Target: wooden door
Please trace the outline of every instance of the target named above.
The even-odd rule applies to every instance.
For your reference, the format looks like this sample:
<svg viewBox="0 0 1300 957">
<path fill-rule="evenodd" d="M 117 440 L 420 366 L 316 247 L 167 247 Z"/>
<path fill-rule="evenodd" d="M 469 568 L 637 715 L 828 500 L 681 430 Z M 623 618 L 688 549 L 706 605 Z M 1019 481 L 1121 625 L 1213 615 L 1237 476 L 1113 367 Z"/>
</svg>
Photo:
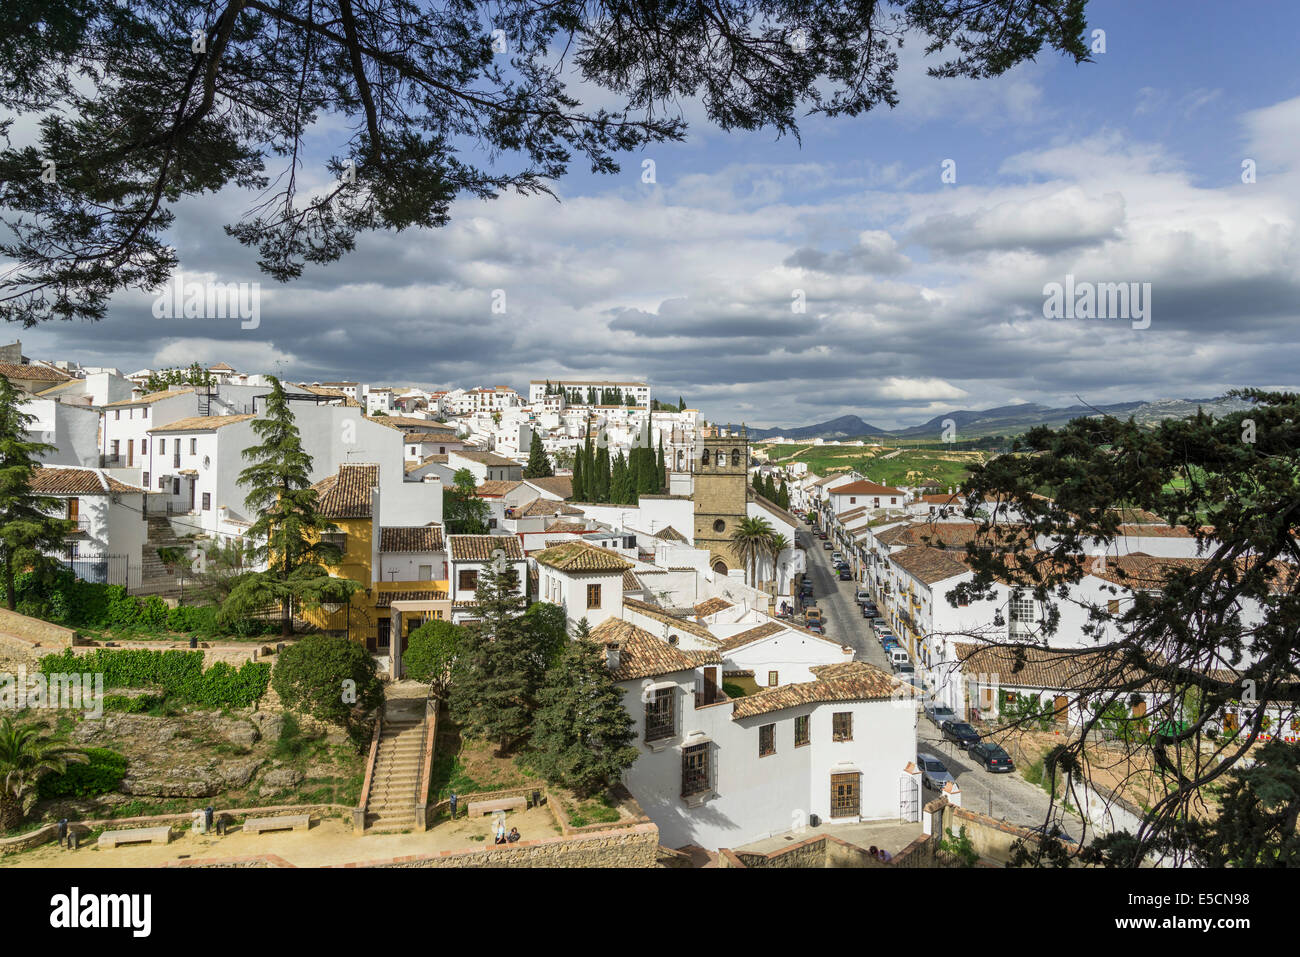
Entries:
<svg viewBox="0 0 1300 957">
<path fill-rule="evenodd" d="M 1068 697 L 1063 695 L 1057 695 L 1054 700 L 1054 720 L 1058 723 L 1064 724 L 1068 723 Z"/>
<path fill-rule="evenodd" d="M 860 773 L 854 773 L 831 774 L 831 809 L 830 814 L 832 818 L 856 816 L 860 815 Z"/>
<path fill-rule="evenodd" d="M 705 704 L 710 704 L 717 700 L 718 694 L 717 667 L 706 667 L 704 670 L 703 699 Z"/>
</svg>

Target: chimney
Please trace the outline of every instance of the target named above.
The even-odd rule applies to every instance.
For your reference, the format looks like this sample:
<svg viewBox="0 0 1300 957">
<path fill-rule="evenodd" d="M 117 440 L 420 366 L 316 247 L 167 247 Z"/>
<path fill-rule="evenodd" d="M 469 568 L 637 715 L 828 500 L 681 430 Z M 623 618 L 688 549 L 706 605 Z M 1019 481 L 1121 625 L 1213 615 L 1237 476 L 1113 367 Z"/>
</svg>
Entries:
<svg viewBox="0 0 1300 957">
<path fill-rule="evenodd" d="M 612 673 L 619 669 L 621 662 L 621 653 L 619 644 L 616 642 L 612 642 L 606 645 L 605 652 L 605 662 L 607 667 Z"/>
</svg>

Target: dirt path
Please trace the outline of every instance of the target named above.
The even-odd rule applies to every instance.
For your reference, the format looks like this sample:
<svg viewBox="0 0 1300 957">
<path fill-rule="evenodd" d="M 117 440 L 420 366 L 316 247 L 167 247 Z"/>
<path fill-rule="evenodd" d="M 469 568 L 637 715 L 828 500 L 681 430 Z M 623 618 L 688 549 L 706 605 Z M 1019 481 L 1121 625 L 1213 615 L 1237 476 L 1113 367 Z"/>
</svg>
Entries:
<svg viewBox="0 0 1300 957">
<path fill-rule="evenodd" d="M 299 867 L 316 867 L 451 850 L 481 848 L 491 842 L 492 816 L 481 816 L 474 819 L 461 818 L 454 822 L 443 822 L 425 833 L 354 835 L 350 824 L 336 819 L 319 822 L 307 832 L 272 832 L 259 835 L 235 832 L 223 837 L 194 834 L 188 830 L 168 845 L 137 845 L 101 850 L 91 844 L 72 851 L 50 844 L 33 850 L 0 858 L 0 868 L 40 867 L 155 867 L 186 859 L 251 857 L 257 855 L 276 855 Z M 556 836 L 561 832 L 548 808 L 544 806 L 507 815 L 507 827 L 517 827 L 524 839 L 531 840 Z"/>
</svg>

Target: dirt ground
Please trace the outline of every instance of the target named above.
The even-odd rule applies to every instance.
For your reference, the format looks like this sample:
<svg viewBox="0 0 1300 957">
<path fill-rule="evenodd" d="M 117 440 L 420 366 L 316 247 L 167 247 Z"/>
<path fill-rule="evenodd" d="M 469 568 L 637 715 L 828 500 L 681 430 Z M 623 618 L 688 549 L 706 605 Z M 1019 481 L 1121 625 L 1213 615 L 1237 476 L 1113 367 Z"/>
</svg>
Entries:
<svg viewBox="0 0 1300 957">
<path fill-rule="evenodd" d="M 350 823 L 335 819 L 316 822 L 308 832 L 287 831 L 255 834 L 236 831 L 223 836 L 197 835 L 187 830 L 168 845 L 134 845 L 102 850 L 90 843 L 74 851 L 61 848 L 53 843 L 22 853 L 0 857 L 0 868 L 123 867 L 155 867 L 186 859 L 250 857 L 256 855 L 276 855 L 299 867 L 316 867 L 459 849 L 481 848 L 492 842 L 492 815 L 470 819 L 463 817 L 454 822 L 443 821 L 424 833 L 354 835 Z M 548 807 L 544 806 L 507 814 L 507 828 L 517 827 L 525 841 L 557 836 L 561 831 Z"/>
</svg>

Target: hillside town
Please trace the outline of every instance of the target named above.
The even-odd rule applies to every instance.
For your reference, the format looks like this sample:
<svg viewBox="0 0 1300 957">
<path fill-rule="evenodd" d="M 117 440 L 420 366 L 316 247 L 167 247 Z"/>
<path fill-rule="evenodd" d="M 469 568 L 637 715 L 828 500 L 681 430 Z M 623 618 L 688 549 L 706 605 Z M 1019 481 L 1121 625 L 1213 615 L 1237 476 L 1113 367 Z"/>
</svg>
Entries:
<svg viewBox="0 0 1300 957">
<path fill-rule="evenodd" d="M 990 534 L 1030 538 L 1030 557 L 1053 547 L 1011 507 L 949 488 L 885 486 L 851 468 L 822 475 L 753 446 L 744 427 L 718 426 L 684 401 L 660 401 L 645 380 L 540 378 L 523 394 L 505 384 L 435 391 L 354 381 L 296 382 L 223 364 L 130 371 L 30 358 L 19 341 L 0 349 L 6 420 L 31 457 L 27 494 L 53 528 L 32 540 L 40 555 L 11 553 L 0 637 L 5 666 L 49 676 L 94 660 L 111 685 L 74 733 L 110 753 L 114 738 L 168 719 L 166 678 L 118 678 L 113 655 L 196 656 L 197 667 L 251 677 L 245 698 L 215 697 L 241 756 L 312 724 L 331 742 L 352 733 L 360 788 L 308 788 L 306 772 L 262 757 L 206 773 L 122 763 L 110 784 L 70 802 L 48 787 L 33 814 L 46 825 L 8 838 L 14 862 L 38 865 L 85 833 L 120 866 L 165 864 L 183 847 L 207 857 L 266 852 L 311 865 L 387 857 L 481 855 L 488 832 L 551 865 L 571 854 L 576 866 L 953 866 L 965 856 L 998 864 L 1047 843 L 1062 846 L 1140 826 L 1153 797 L 1121 778 L 1043 782 L 1041 738 L 1102 722 L 1101 750 L 1136 727 L 1182 726 L 1189 706 L 1166 681 L 1133 666 L 1091 614 L 1160 590 L 1172 570 L 1199 567 L 1218 543 L 1137 509 L 1118 517 L 1115 538 L 1090 552 L 1080 576 L 1058 594 L 1065 613 L 1051 616 L 1030 586 L 1000 580 L 972 598 L 974 544 Z M 1260 709 L 1247 697 L 1216 710 L 1213 731 L 1295 743 L 1300 720 L 1284 700 Z M 339 711 L 295 697 L 308 670 L 344 653 L 372 695 Z M 510 636 L 519 628 L 541 677 L 516 686 Z M 1276 567 L 1276 588 L 1293 590 L 1295 566 Z M 577 686 L 608 711 L 564 699 Z M 1236 681 L 1228 659 L 1204 662 Z M 12 828 L 33 808 L 6 811 Z M 100 602 L 100 617 L 70 606 Z"/>
</svg>

